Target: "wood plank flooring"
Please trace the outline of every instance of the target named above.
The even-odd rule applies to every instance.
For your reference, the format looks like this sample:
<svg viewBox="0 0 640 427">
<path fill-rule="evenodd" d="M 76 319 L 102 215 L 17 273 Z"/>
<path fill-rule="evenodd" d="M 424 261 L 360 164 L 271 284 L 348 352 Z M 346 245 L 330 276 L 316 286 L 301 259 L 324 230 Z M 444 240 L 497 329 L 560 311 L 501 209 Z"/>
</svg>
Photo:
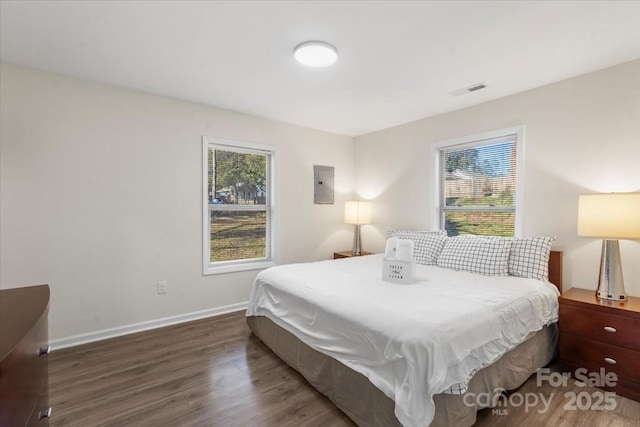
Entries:
<svg viewBox="0 0 640 427">
<path fill-rule="evenodd" d="M 53 408 L 51 426 L 111 426 L 253 426 L 257 427 L 284 426 L 354 426 L 352 422 L 326 398 L 309 386 L 301 376 L 282 362 L 251 333 L 246 325 L 243 311 L 55 351 L 49 357 L 50 403 Z M 640 403 L 617 396 L 617 411 L 564 411 L 564 393 L 571 390 L 584 391 L 578 387 L 555 389 L 549 386 L 536 387 L 535 378 L 531 378 L 517 391 L 555 394 L 550 410 L 544 414 L 521 408 L 509 408 L 509 415 L 497 415 L 488 410 L 479 411 L 477 426 L 630 426 L 640 426 Z"/>
</svg>

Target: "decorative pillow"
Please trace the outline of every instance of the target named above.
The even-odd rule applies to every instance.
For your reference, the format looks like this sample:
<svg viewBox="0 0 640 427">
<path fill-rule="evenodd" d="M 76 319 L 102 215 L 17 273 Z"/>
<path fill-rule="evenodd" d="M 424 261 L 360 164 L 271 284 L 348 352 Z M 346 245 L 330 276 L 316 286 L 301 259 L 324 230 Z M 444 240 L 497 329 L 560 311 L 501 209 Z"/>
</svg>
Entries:
<svg viewBox="0 0 640 427">
<path fill-rule="evenodd" d="M 394 237 L 401 239 L 408 239 L 414 241 L 414 257 L 416 263 L 426 265 L 435 265 L 438 256 L 443 247 L 446 240 L 446 231 L 443 230 L 435 231 L 398 230 L 400 229 L 387 229 L 387 239 Z"/>
<path fill-rule="evenodd" d="M 482 237 L 468 235 L 447 238 L 443 248 L 438 257 L 436 264 L 440 267 L 492 276 L 505 276 L 509 275 L 509 256 L 512 243 L 512 239 L 499 239 L 488 237 Z"/>
<path fill-rule="evenodd" d="M 537 279 L 539 280 L 548 281 L 548 266 L 552 242 L 556 239 L 552 237 L 534 237 L 530 238 L 514 238 L 509 259 L 509 274 L 514 276 Z"/>
</svg>

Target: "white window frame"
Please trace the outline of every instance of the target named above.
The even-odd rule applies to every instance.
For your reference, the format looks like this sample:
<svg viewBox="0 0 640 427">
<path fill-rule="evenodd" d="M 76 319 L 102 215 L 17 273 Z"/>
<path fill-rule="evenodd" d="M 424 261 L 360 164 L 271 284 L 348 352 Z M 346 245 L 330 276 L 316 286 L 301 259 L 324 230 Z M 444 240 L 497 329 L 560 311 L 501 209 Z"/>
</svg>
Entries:
<svg viewBox="0 0 640 427">
<path fill-rule="evenodd" d="M 441 160 L 440 151 L 444 148 L 456 147 L 462 149 L 466 146 L 470 147 L 477 146 L 481 141 L 515 134 L 517 139 L 516 144 L 516 188 L 514 228 L 514 237 L 522 237 L 524 220 L 524 197 L 525 131 L 524 125 L 512 127 L 446 140 L 440 141 L 433 144 L 433 156 L 435 168 L 435 192 L 433 223 L 434 229 L 444 229 L 442 210 L 442 187 L 440 179 L 441 165 Z"/>
<path fill-rule="evenodd" d="M 275 265 L 276 254 L 274 241 L 275 231 L 275 192 L 276 150 L 274 146 L 203 136 L 202 143 L 202 227 L 203 245 L 202 249 L 203 263 L 203 275 L 209 275 L 261 269 L 267 268 Z M 271 160 L 267 166 L 268 170 L 267 185 L 267 205 L 266 244 L 267 256 L 259 259 L 247 259 L 211 262 L 210 253 L 210 208 L 208 200 L 208 147 L 220 148 L 225 150 L 251 154 L 268 154 Z M 265 210 L 263 204 L 255 207 L 250 205 L 242 208 L 235 206 L 226 206 L 225 210 Z"/>
</svg>

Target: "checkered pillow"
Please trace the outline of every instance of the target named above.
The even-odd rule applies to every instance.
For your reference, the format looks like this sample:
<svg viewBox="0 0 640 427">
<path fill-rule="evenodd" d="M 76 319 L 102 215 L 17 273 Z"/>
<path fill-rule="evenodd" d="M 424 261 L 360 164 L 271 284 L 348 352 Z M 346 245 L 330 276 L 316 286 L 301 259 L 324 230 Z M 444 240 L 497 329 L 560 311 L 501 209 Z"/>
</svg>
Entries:
<svg viewBox="0 0 640 427">
<path fill-rule="evenodd" d="M 427 231 L 402 230 L 396 229 L 389 229 L 387 232 L 387 238 L 396 237 L 399 239 L 408 239 L 414 241 L 414 256 L 416 263 L 426 265 L 435 265 L 438 256 L 443 247 L 446 240 L 446 231 L 442 230 L 433 232 Z"/>
<path fill-rule="evenodd" d="M 437 266 L 457 270 L 461 270 L 491 276 L 509 276 L 509 255 L 512 243 L 512 239 L 501 239 L 470 236 L 465 235 L 448 238 L 436 261 Z"/>
<path fill-rule="evenodd" d="M 530 238 L 514 238 L 509 259 L 509 274 L 514 276 L 537 279 L 539 280 L 548 281 L 548 266 L 553 237 L 534 237 Z"/>
</svg>

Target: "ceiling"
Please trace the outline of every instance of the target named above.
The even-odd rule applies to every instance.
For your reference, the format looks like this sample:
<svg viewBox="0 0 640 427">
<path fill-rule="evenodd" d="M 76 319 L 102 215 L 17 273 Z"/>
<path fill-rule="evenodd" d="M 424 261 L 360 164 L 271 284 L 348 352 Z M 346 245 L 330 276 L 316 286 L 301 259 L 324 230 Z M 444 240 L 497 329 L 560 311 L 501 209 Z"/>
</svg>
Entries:
<svg viewBox="0 0 640 427">
<path fill-rule="evenodd" d="M 135 1 L 123 2 L 91 1 L 5 1 L 0 1 L 0 60 L 6 62 L 204 104 L 339 134 L 355 136 L 487 101 L 599 69 L 640 58 L 640 1 L 531 2 L 497 1 L 410 1 L 319 1 L 199 2 Z M 331 68 L 309 69 L 294 62 L 292 48 L 306 40 L 325 40 L 339 48 L 339 61 Z M 488 88 L 455 98 L 447 93 L 481 82 L 486 82 Z"/>
</svg>

